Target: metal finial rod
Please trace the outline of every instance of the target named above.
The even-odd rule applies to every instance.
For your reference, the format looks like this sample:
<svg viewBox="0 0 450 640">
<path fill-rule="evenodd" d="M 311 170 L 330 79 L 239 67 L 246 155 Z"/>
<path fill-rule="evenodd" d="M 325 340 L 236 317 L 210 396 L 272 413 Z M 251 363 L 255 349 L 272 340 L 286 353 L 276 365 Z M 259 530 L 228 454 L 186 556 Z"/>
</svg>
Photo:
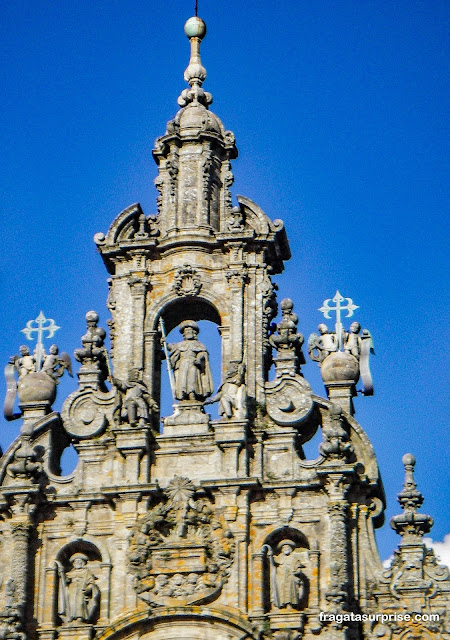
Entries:
<svg viewBox="0 0 450 640">
<path fill-rule="evenodd" d="M 198 14 L 198 0 L 196 0 L 195 3 L 195 10 L 194 14 L 197 18 Z"/>
</svg>

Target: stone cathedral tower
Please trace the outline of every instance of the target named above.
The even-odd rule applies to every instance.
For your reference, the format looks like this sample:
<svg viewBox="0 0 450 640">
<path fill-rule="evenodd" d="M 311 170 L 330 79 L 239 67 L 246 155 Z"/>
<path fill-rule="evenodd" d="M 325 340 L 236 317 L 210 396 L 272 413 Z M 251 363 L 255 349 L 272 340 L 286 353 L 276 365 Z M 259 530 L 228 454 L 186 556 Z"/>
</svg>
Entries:
<svg viewBox="0 0 450 640">
<path fill-rule="evenodd" d="M 422 541 L 433 520 L 417 512 L 423 499 L 413 479 L 414 457 L 405 455 L 406 480 L 399 498 L 403 511 L 391 523 L 403 538 L 390 569 L 382 569 L 373 532 L 383 522 L 384 494 L 372 445 L 353 415 L 352 399 L 360 373 L 365 386 L 367 334 L 359 326 L 333 333 L 324 328 L 309 343 L 310 355 L 319 361 L 328 399 L 315 396 L 301 372 L 303 340 L 291 299 L 278 302 L 272 276 L 281 272 L 291 253 L 282 220 L 271 221 L 255 203 L 242 196 L 234 207 L 229 190 L 233 180 L 230 162 L 238 156 L 234 136 L 208 108 L 213 98 L 201 88 L 207 74 L 200 59 L 200 43 L 207 30 L 200 18 L 191 18 L 184 27 L 191 44 L 191 59 L 184 75 L 188 85 L 178 100 L 181 108 L 155 145 L 157 214 L 148 217 L 136 203 L 119 214 L 106 233 L 94 236 L 109 275 L 109 353 L 104 344 L 106 334 L 95 311 L 86 315 L 87 329 L 74 356 L 79 363 L 77 389 L 65 400 L 61 413 L 52 411 L 57 379 L 71 363 L 54 345 L 46 355 L 22 349 L 6 368 L 9 388 L 5 415 L 13 420 L 12 397 L 17 390 L 22 421 L 19 437 L 2 456 L 0 468 L 0 638 L 14 640 L 294 640 L 319 638 L 329 640 L 426 640 L 450 637 L 450 623 L 446 609 L 450 587 L 448 573 Z M 222 353 L 206 349 L 198 323 L 204 319 L 218 325 Z M 67 445 L 74 445 L 80 459 L 72 475 L 61 476 L 60 457 Z M 321 430 L 320 456 L 306 461 L 302 446 Z M 173 415 L 160 415 L 161 393 L 174 396 Z M 221 382 L 214 387 L 210 364 L 221 361 Z M 178 326 L 179 342 L 168 343 L 165 336 Z M 217 401 L 220 418 L 212 419 L 210 406 Z"/>
</svg>

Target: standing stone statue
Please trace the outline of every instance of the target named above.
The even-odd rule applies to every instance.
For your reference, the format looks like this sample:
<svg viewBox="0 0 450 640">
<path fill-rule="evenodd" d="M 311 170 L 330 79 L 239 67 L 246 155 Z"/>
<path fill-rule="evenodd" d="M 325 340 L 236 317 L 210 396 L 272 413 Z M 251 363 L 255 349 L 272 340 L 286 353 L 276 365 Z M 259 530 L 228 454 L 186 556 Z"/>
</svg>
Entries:
<svg viewBox="0 0 450 640">
<path fill-rule="evenodd" d="M 95 583 L 96 578 L 87 567 L 88 557 L 82 553 L 76 553 L 69 559 L 73 569 L 65 573 L 63 567 L 58 563 L 58 569 L 60 576 L 60 583 L 58 603 L 58 612 L 61 618 L 65 622 L 88 623 L 93 621 L 98 611 L 100 598 L 100 591 L 98 587 Z"/>
<path fill-rule="evenodd" d="M 289 539 L 284 539 L 277 546 L 278 556 L 274 557 L 272 548 L 267 546 L 267 550 L 270 564 L 271 581 L 271 601 L 274 606 L 279 609 L 299 609 L 306 592 L 306 578 L 301 570 L 304 566 L 298 557 L 294 552 L 296 547 L 295 543 Z"/>
<path fill-rule="evenodd" d="M 185 340 L 181 342 L 167 345 L 170 355 L 170 364 L 174 373 L 175 383 L 174 395 L 177 400 L 198 400 L 203 401 L 213 393 L 213 384 L 209 361 L 209 355 L 205 345 L 197 340 L 199 328 L 196 322 L 188 320 L 179 324 L 179 330 Z"/>
</svg>

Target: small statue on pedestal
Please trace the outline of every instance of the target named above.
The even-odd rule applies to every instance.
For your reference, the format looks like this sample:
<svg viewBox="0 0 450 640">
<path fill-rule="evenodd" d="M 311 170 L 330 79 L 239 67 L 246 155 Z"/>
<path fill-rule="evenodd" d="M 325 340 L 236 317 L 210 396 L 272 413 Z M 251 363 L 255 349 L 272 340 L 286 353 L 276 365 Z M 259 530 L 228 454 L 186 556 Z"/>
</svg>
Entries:
<svg viewBox="0 0 450 640">
<path fill-rule="evenodd" d="M 330 312 L 335 312 L 336 316 L 335 332 L 330 332 L 326 324 L 319 324 L 318 328 L 320 335 L 314 333 L 310 335 L 308 342 L 308 349 L 311 360 L 320 363 L 322 377 L 325 383 L 342 383 L 349 382 L 352 386 L 352 395 L 356 394 L 355 385 L 360 377 L 363 384 L 362 394 L 367 395 L 373 395 L 373 384 L 369 367 L 369 353 L 374 353 L 371 335 L 367 329 L 361 330 L 361 325 L 357 322 L 353 322 L 350 326 L 349 331 L 345 330 L 341 321 L 341 314 L 347 311 L 347 317 L 351 317 L 355 309 L 360 308 L 349 298 L 345 298 L 337 291 L 334 297 L 324 301 L 323 306 L 319 309 L 326 318 L 330 318 Z M 336 306 L 331 306 L 329 302 L 334 302 Z"/>
</svg>

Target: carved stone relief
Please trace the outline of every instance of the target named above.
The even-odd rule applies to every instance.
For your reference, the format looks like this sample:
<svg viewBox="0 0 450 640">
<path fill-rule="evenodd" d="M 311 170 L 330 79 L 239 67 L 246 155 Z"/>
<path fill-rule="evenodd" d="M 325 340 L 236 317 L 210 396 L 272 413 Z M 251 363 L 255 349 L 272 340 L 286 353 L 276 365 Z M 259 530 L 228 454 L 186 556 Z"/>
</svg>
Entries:
<svg viewBox="0 0 450 640">
<path fill-rule="evenodd" d="M 214 506 L 207 497 L 196 498 L 194 485 L 188 478 L 175 476 L 164 492 L 160 503 L 138 520 L 132 531 L 128 555 L 129 569 L 134 578 L 134 587 L 139 598 L 147 602 L 166 606 L 197 603 L 218 597 L 223 585 L 227 580 L 234 556 L 235 546 L 233 536 L 221 514 L 215 511 Z"/>
<path fill-rule="evenodd" d="M 194 296 L 198 295 L 202 287 L 202 284 L 198 272 L 194 268 L 187 264 L 177 270 L 174 281 L 173 288 L 174 292 L 179 296 Z"/>
</svg>

